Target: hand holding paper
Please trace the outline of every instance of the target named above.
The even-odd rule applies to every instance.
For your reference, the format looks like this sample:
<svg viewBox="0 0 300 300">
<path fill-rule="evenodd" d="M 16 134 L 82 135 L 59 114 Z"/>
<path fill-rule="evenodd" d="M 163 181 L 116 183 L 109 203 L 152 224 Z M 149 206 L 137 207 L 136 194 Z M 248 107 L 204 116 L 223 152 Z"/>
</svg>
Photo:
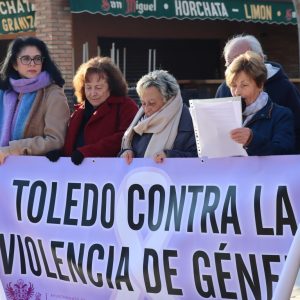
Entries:
<svg viewBox="0 0 300 300">
<path fill-rule="evenodd" d="M 244 127 L 243 128 L 239 128 L 233 129 L 230 133 L 231 138 L 236 142 L 243 145 L 246 145 L 249 140 L 250 140 L 252 135 L 252 131 L 250 128 Z"/>
</svg>

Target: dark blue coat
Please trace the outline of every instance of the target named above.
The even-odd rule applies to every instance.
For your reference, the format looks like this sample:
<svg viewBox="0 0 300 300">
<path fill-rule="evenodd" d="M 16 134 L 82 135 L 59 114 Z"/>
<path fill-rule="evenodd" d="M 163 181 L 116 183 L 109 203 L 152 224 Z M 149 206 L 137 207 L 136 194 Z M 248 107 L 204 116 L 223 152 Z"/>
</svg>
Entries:
<svg viewBox="0 0 300 300">
<path fill-rule="evenodd" d="M 269 63 L 276 67 L 280 70 L 273 76 L 267 80 L 264 86 L 264 89 L 268 94 L 272 101 L 282 106 L 288 107 L 293 113 L 294 117 L 294 121 L 296 145 L 295 145 L 297 153 L 300 153 L 300 95 L 299 91 L 294 84 L 290 82 L 287 76 L 280 65 L 273 62 Z M 218 88 L 215 97 L 217 98 L 228 97 L 232 97 L 230 90 L 224 81 Z"/>
<path fill-rule="evenodd" d="M 178 127 L 178 133 L 174 142 L 173 148 L 169 150 L 162 149 L 166 154 L 167 157 L 197 157 L 197 150 L 194 132 L 192 120 L 189 110 L 185 104 L 183 106 L 182 112 Z M 142 135 L 134 134 L 132 142 L 132 148 L 135 157 L 144 157 L 145 152 L 148 145 L 152 136 L 151 132 Z"/>
<path fill-rule="evenodd" d="M 295 153 L 295 151 L 294 121 L 292 112 L 288 108 L 275 104 L 269 99 L 266 106 L 256 113 L 254 117 L 244 126 L 252 129 L 253 137 L 249 145 L 245 148 L 249 156 L 278 155 L 290 154 Z"/>
</svg>

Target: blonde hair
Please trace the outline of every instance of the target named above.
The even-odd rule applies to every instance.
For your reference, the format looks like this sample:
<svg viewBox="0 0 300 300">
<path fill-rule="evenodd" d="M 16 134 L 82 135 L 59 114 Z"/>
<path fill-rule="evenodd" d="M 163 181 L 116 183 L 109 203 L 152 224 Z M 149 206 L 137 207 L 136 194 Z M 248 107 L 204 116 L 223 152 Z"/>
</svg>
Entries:
<svg viewBox="0 0 300 300">
<path fill-rule="evenodd" d="M 226 84 L 230 87 L 235 79 L 236 75 L 243 71 L 251 78 L 255 81 L 258 87 L 263 87 L 264 84 L 267 78 L 267 70 L 263 61 L 262 57 L 258 54 L 252 51 L 247 51 L 243 54 L 242 54 L 233 60 L 233 61 L 228 67 L 225 72 Z"/>
<path fill-rule="evenodd" d="M 75 91 L 75 95 L 79 103 L 86 101 L 85 88 L 85 83 L 89 81 L 90 74 L 97 74 L 99 77 L 99 79 L 106 79 L 108 84 L 111 95 L 116 96 L 126 96 L 128 91 L 128 87 L 125 79 L 122 73 L 118 67 L 113 63 L 109 57 L 103 57 L 97 56 L 82 64 L 78 69 L 73 79 L 73 84 Z"/>
</svg>

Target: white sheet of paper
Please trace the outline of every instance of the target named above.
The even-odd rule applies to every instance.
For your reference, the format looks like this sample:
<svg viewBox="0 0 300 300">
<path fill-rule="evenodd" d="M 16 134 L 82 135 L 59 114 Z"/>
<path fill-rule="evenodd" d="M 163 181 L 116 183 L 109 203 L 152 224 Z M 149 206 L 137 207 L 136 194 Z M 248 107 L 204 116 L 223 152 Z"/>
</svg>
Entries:
<svg viewBox="0 0 300 300">
<path fill-rule="evenodd" d="M 193 121 L 197 143 L 198 155 L 201 157 L 207 157 L 211 158 L 216 157 L 239 156 L 247 156 L 247 152 L 242 145 L 237 143 L 230 138 L 230 131 L 233 129 L 242 127 L 241 97 L 226 97 L 228 98 L 198 99 L 194 99 L 190 100 L 190 110 Z"/>
</svg>

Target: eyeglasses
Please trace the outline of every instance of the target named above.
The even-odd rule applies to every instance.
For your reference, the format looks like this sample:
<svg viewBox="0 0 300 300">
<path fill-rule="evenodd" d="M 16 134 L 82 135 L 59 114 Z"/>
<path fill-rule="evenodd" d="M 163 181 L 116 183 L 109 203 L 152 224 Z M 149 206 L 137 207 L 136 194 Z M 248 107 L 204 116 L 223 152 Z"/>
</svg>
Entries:
<svg viewBox="0 0 300 300">
<path fill-rule="evenodd" d="M 32 58 L 28 55 L 23 55 L 25 56 L 18 57 L 23 65 L 27 65 L 31 64 L 31 61 L 33 61 L 35 65 L 41 65 L 43 61 L 43 57 L 39 55 L 37 55 Z"/>
</svg>

